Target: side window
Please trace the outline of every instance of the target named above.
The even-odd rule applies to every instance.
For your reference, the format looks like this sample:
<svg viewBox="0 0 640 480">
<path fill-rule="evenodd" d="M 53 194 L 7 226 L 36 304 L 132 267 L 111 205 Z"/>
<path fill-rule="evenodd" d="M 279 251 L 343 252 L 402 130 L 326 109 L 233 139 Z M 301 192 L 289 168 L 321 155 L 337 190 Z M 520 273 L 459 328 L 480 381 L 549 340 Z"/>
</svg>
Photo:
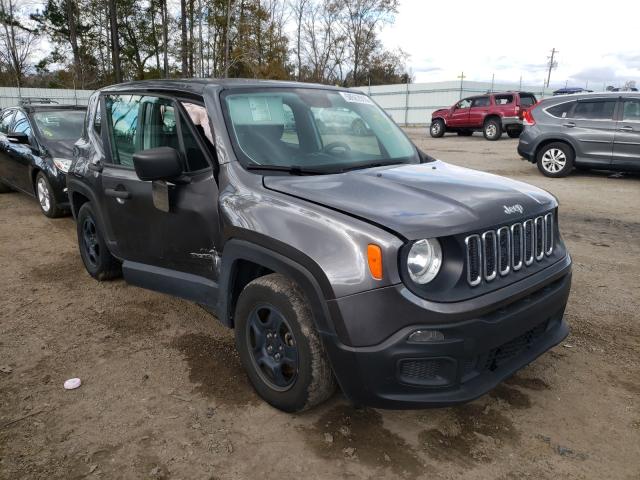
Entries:
<svg viewBox="0 0 640 480">
<path fill-rule="evenodd" d="M 23 112 L 17 111 L 15 116 L 14 123 L 12 130 L 17 133 L 24 133 L 31 137 L 31 127 L 30 123 L 28 119 Z"/>
<path fill-rule="evenodd" d="M 11 125 L 15 112 L 14 110 L 8 110 L 3 112 L 2 112 L 0 116 L 0 132 L 5 133 L 5 134 L 9 132 L 9 129 Z"/>
<path fill-rule="evenodd" d="M 573 108 L 576 102 L 566 102 L 547 108 L 547 112 L 551 115 L 558 118 L 565 118 L 570 117 Z"/>
<path fill-rule="evenodd" d="M 623 116 L 623 121 L 633 121 L 640 122 L 640 99 L 630 99 L 624 101 Z"/>
<path fill-rule="evenodd" d="M 533 105 L 537 102 L 536 97 L 532 95 L 522 95 L 521 93 L 520 98 L 520 105 L 523 107 L 529 107 Z"/>
<path fill-rule="evenodd" d="M 576 106 L 573 117 L 576 119 L 601 120 L 608 120 L 612 119 L 613 114 L 616 102 L 615 100 L 608 100 L 606 101 L 579 101 Z"/>
<path fill-rule="evenodd" d="M 135 95 L 114 95 L 106 97 L 106 114 L 110 129 L 110 140 L 112 156 L 112 163 L 133 168 L 133 154 L 142 149 L 140 141 L 139 121 L 138 120 L 142 97 Z"/>
<path fill-rule="evenodd" d="M 514 98 L 513 95 L 496 95 L 495 97 L 495 101 L 496 105 L 507 105 L 513 103 Z"/>
<path fill-rule="evenodd" d="M 284 126 L 283 133 L 281 139 L 285 143 L 297 146 L 299 145 L 299 140 L 296 122 L 293 112 L 289 105 L 283 103 L 284 117 Z"/>
<path fill-rule="evenodd" d="M 455 108 L 458 109 L 463 109 L 470 108 L 471 104 L 471 99 L 464 99 L 457 103 Z"/>
<path fill-rule="evenodd" d="M 486 107 L 490 105 L 490 98 L 488 97 L 478 97 L 473 99 L 471 106 L 472 108 L 475 107 Z"/>
</svg>

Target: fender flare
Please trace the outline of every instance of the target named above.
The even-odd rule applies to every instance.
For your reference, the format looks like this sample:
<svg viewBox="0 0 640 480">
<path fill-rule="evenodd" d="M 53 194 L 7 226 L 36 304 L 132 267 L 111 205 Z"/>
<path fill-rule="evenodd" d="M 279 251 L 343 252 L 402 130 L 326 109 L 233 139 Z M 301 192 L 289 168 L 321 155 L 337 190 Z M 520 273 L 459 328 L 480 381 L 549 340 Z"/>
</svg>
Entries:
<svg viewBox="0 0 640 480">
<path fill-rule="evenodd" d="M 78 209 L 74 203 L 74 193 L 77 193 L 87 198 L 89 202 L 93 204 L 93 210 L 98 226 L 103 234 L 108 245 L 111 247 L 114 243 L 109 237 L 109 231 L 106 227 L 105 219 L 100 208 L 100 203 L 94 191 L 89 187 L 72 177 L 68 176 L 67 181 L 68 195 L 70 208 L 74 221 L 77 221 L 76 214 Z"/>
<path fill-rule="evenodd" d="M 328 280 L 318 265 L 306 255 L 288 245 L 274 244 L 279 251 L 273 249 L 274 243 L 270 238 L 271 245 L 267 246 L 256 243 L 255 239 L 232 238 L 225 243 L 219 279 L 219 294 L 217 309 L 219 321 L 229 327 L 233 327 L 233 306 L 232 302 L 233 284 L 240 260 L 249 261 L 286 276 L 293 280 L 303 291 L 310 305 L 316 327 L 321 334 L 335 335 L 335 328 L 327 304 L 326 300 L 332 296 Z"/>
</svg>

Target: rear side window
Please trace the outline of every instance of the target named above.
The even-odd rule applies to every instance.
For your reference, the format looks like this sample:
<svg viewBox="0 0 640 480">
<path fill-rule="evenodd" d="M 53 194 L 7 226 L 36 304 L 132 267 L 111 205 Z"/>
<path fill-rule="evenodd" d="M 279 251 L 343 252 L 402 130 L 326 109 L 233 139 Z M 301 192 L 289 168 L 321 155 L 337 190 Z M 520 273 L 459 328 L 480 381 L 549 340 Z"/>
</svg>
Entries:
<svg viewBox="0 0 640 480">
<path fill-rule="evenodd" d="M 614 100 L 609 100 L 605 101 L 578 101 L 573 116 L 576 119 L 601 120 L 608 120 L 612 119 L 616 101 Z"/>
<path fill-rule="evenodd" d="M 0 116 L 0 132 L 4 133 L 8 133 L 11 125 L 11 123 L 15 114 L 15 110 L 10 110 L 3 112 Z"/>
<path fill-rule="evenodd" d="M 477 97 L 479 98 L 474 98 L 472 102 L 472 107 L 485 107 L 490 105 L 490 101 L 489 97 Z"/>
<path fill-rule="evenodd" d="M 576 102 L 566 102 L 548 108 L 546 111 L 551 115 L 558 118 L 565 118 L 570 117 L 573 108 Z"/>
<path fill-rule="evenodd" d="M 640 121 L 640 99 L 630 99 L 624 101 L 623 114 L 623 121 Z"/>
<path fill-rule="evenodd" d="M 513 95 L 496 95 L 495 97 L 495 101 L 496 105 L 507 105 L 513 103 L 514 99 Z"/>
</svg>

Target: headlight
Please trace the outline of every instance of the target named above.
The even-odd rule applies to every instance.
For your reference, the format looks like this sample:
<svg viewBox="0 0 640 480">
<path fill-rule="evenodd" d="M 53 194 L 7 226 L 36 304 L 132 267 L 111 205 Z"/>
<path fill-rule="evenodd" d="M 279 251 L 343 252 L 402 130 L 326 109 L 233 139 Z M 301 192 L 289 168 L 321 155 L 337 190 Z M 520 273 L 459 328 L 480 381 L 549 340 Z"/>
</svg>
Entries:
<svg viewBox="0 0 640 480">
<path fill-rule="evenodd" d="M 438 240 L 434 239 L 424 239 L 414 242 L 408 254 L 407 261 L 407 268 L 411 279 L 418 284 L 425 284 L 431 282 L 436 276 L 441 268 L 442 258 L 442 251 Z"/>
<path fill-rule="evenodd" d="M 72 161 L 71 159 L 61 158 L 53 158 L 53 161 L 56 168 L 61 171 L 65 173 L 67 173 L 68 172 L 71 165 Z"/>
</svg>

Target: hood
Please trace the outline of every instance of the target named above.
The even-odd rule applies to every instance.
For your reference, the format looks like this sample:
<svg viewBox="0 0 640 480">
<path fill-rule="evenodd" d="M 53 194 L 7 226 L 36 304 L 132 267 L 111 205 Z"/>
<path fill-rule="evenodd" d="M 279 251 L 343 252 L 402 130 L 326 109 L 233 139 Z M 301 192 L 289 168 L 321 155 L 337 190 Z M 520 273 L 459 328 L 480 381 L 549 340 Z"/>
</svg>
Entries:
<svg viewBox="0 0 640 480">
<path fill-rule="evenodd" d="M 504 223 L 513 222 L 548 211 L 558 205 L 553 196 L 542 190 L 527 184 L 502 177 L 435 161 L 430 163 L 376 168 L 333 175 L 307 176 L 266 176 L 263 181 L 266 188 L 313 202 L 366 220 L 393 231 L 407 239 L 445 236 L 475 231 Z"/>
<path fill-rule="evenodd" d="M 447 113 L 449 112 L 449 108 L 442 108 L 437 110 L 436 109 L 433 113 L 432 111 L 432 117 L 439 114 Z"/>
<path fill-rule="evenodd" d="M 45 140 L 41 141 L 48 153 L 53 157 L 72 159 L 73 151 L 73 147 L 76 140 L 60 140 L 56 141 L 52 140 Z"/>
</svg>

